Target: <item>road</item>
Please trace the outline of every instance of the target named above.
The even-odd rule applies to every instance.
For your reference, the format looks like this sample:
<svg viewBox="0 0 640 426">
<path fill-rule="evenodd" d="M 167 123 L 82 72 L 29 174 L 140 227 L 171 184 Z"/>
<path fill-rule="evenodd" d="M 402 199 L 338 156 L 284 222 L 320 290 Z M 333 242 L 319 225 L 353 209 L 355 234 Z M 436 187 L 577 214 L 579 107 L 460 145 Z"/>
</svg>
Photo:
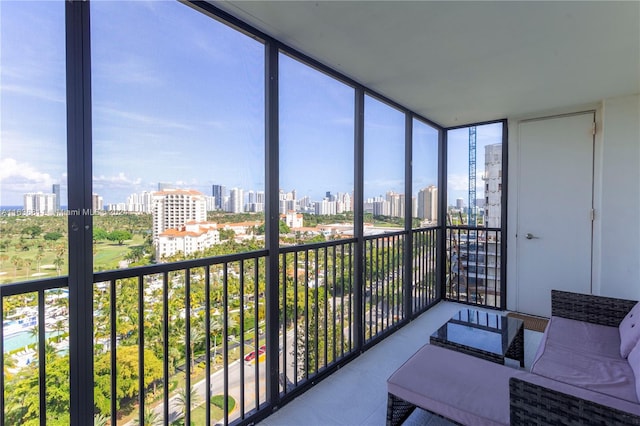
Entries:
<svg viewBox="0 0 640 426">
<path fill-rule="evenodd" d="M 258 360 L 257 369 L 255 362 L 248 363 L 243 360 L 238 360 L 231 363 L 228 368 L 228 394 L 235 399 L 236 405 L 234 409 L 229 415 L 229 422 L 239 417 L 243 411 L 242 406 L 241 389 L 244 380 L 244 413 L 256 409 L 256 388 L 255 384 L 256 370 L 258 375 L 258 387 L 259 403 L 266 402 L 266 367 L 265 356 L 260 356 Z M 211 396 L 224 394 L 224 387 L 225 373 L 224 369 L 220 369 L 211 375 Z M 177 401 L 177 395 L 169 398 L 169 422 L 176 420 L 182 408 Z M 199 404 L 203 404 L 206 397 L 206 378 L 191 384 L 199 398 L 198 399 Z M 152 409 L 163 419 L 164 403 L 160 402 Z M 293 331 L 288 331 L 287 336 L 287 351 L 291 352 L 290 346 L 293 342 Z M 288 377 L 293 377 L 293 368 L 289 365 L 287 369 Z M 132 426 L 136 424 L 134 419 L 124 424 L 124 426 Z M 292 357 L 288 354 L 287 359 L 290 365 Z M 223 423 L 222 419 L 212 419 L 213 422 L 218 420 Z M 282 350 L 279 357 L 282 363 Z M 243 371 L 244 378 L 240 377 Z"/>
</svg>

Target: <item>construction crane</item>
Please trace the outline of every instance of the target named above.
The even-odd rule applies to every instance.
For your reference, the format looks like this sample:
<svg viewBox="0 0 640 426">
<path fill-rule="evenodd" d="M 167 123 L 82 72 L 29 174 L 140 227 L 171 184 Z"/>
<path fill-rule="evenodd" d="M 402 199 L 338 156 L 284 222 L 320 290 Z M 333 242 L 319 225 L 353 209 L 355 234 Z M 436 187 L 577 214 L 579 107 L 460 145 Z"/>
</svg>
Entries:
<svg viewBox="0 0 640 426">
<path fill-rule="evenodd" d="M 468 208 L 468 227 L 476 227 L 476 217 L 475 213 L 476 209 L 476 127 L 474 126 L 469 127 L 469 188 L 468 195 L 469 199 Z"/>
</svg>

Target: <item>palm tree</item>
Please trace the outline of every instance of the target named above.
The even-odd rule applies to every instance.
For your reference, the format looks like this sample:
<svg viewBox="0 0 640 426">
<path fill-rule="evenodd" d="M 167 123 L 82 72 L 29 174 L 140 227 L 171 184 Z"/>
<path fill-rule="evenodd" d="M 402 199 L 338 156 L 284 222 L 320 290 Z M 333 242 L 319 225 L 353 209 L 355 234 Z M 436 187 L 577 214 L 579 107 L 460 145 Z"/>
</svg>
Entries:
<svg viewBox="0 0 640 426">
<path fill-rule="evenodd" d="M 134 420 L 133 425 L 136 426 L 158 426 L 163 424 L 162 420 L 159 414 L 149 407 L 145 407 L 144 412 L 143 421 L 141 424 L 139 419 Z"/>
<path fill-rule="evenodd" d="M 11 263 L 13 264 L 14 268 L 14 279 L 17 278 L 17 272 L 18 268 L 20 268 L 22 264 L 22 259 L 16 256 L 13 256 L 11 259 Z"/>
<path fill-rule="evenodd" d="M 38 252 L 35 257 L 35 259 L 37 263 L 37 272 L 40 273 L 41 263 L 41 261 L 44 255 L 42 247 L 40 248 L 39 248 Z"/>
<path fill-rule="evenodd" d="M 10 258 L 9 257 L 9 256 L 5 254 L 0 254 L 0 268 L 2 268 L 2 263 Z"/>
<path fill-rule="evenodd" d="M 64 263 L 62 256 L 58 255 L 57 255 L 54 260 L 53 263 L 55 265 L 58 275 L 59 276 L 60 276 L 61 270 L 61 268 Z"/>
<path fill-rule="evenodd" d="M 190 361 L 191 371 L 193 371 L 195 366 L 195 356 L 194 351 L 196 345 L 203 342 L 205 337 L 204 322 L 202 321 L 195 321 L 191 323 L 190 332 Z"/>
<path fill-rule="evenodd" d="M 109 417 L 101 413 L 94 415 L 94 426 L 107 426 L 109 421 Z"/>
<path fill-rule="evenodd" d="M 190 411 L 200 404 L 200 397 L 193 385 L 188 393 L 185 387 L 179 389 L 175 398 L 175 401 L 179 411 L 181 417 L 184 417 L 186 415 L 187 407 L 187 397 L 189 397 L 190 403 Z"/>
<path fill-rule="evenodd" d="M 26 277 L 28 277 L 30 273 L 30 269 L 33 263 L 34 262 L 30 259 L 25 259 L 24 258 L 23 263 L 26 267 L 27 271 L 26 273 Z"/>
<path fill-rule="evenodd" d="M 213 356 L 215 360 L 217 353 L 217 338 L 223 331 L 223 321 L 222 317 L 218 313 L 214 313 L 210 318 L 210 332 L 213 338 L 213 342 L 214 352 Z"/>
</svg>

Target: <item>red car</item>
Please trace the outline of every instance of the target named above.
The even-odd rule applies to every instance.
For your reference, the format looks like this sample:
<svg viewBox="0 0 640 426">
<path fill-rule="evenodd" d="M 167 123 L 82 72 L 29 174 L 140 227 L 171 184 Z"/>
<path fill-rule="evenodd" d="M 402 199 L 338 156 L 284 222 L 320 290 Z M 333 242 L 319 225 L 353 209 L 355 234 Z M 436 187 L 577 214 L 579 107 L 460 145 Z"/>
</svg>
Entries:
<svg viewBox="0 0 640 426">
<path fill-rule="evenodd" d="M 244 357 L 245 362 L 250 362 L 254 360 L 256 356 L 256 355 L 255 351 L 252 351 Z M 266 352 L 266 345 L 263 345 L 259 347 L 258 353 L 258 357 L 262 355 Z"/>
</svg>

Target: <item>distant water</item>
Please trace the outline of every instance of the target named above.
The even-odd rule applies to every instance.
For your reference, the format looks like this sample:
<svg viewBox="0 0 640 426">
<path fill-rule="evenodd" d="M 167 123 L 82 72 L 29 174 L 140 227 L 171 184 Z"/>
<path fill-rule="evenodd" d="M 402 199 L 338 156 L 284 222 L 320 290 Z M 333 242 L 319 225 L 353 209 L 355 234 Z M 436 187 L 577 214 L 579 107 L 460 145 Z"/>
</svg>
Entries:
<svg viewBox="0 0 640 426">
<path fill-rule="evenodd" d="M 18 212 L 22 212 L 24 208 L 25 207 L 21 205 L 17 205 L 15 206 L 0 206 L 0 215 L 5 214 L 5 215 L 10 213 L 9 212 L 15 213 Z M 66 210 L 68 206 L 62 206 L 61 205 L 60 210 Z"/>
</svg>

